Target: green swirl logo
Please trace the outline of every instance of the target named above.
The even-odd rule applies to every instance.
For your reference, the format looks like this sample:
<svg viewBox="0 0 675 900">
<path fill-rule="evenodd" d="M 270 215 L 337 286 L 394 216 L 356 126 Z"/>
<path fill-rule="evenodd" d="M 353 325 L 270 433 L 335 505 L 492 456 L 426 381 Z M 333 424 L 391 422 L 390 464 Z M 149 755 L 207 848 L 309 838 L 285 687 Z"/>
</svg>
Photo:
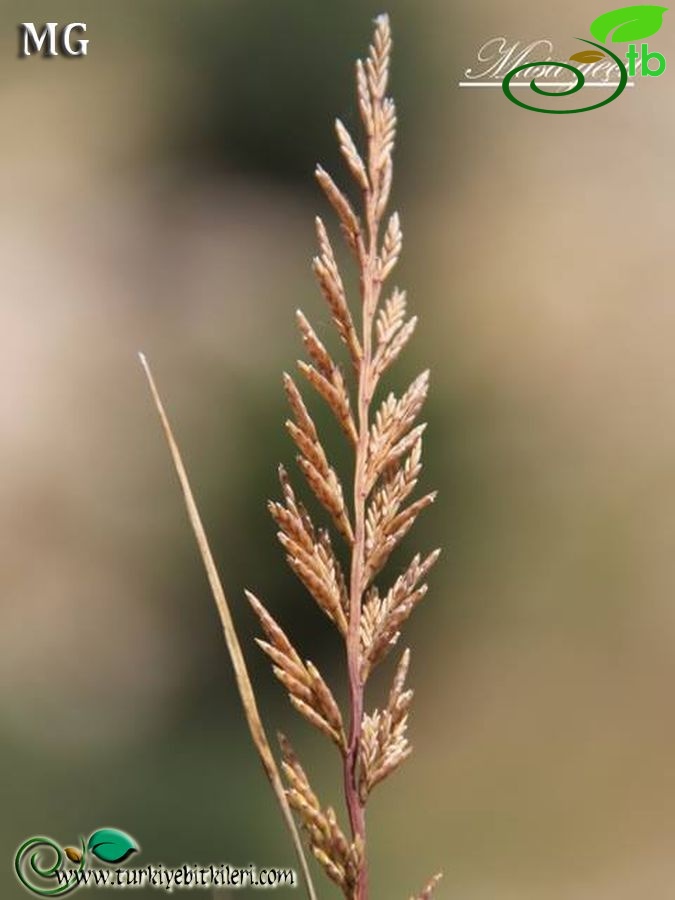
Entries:
<svg viewBox="0 0 675 900">
<path fill-rule="evenodd" d="M 134 839 L 124 832 L 113 828 L 104 828 L 94 832 L 86 842 L 80 837 L 80 848 L 70 846 L 63 848 L 50 837 L 38 836 L 27 839 L 18 849 L 15 856 L 14 865 L 16 877 L 26 890 L 43 897 L 53 897 L 66 895 L 83 884 L 79 874 L 84 871 L 88 855 L 108 864 L 120 864 L 139 849 Z"/>
<path fill-rule="evenodd" d="M 509 100 L 522 108 L 539 113 L 559 115 L 572 114 L 594 110 L 606 105 L 616 100 L 625 89 L 628 82 L 628 73 L 626 67 L 619 57 L 606 47 L 589 40 L 579 39 L 607 53 L 618 65 L 620 72 L 620 78 L 618 86 L 610 96 L 599 102 L 590 106 L 572 109 L 567 108 L 563 109 L 543 108 L 528 104 L 518 99 L 511 89 L 511 81 L 518 73 L 534 67 L 553 67 L 565 69 L 573 73 L 577 82 L 570 88 L 566 90 L 555 89 L 550 91 L 538 86 L 535 80 L 530 81 L 530 89 L 537 94 L 549 97 L 564 97 L 577 93 L 585 86 L 585 75 L 580 69 L 570 63 L 544 61 L 527 63 L 517 67 L 510 71 L 505 77 L 502 84 L 502 89 Z"/>
<path fill-rule="evenodd" d="M 51 838 L 38 836 L 27 840 L 18 848 L 15 860 L 15 872 L 20 883 L 30 892 L 46 897 L 64 895 L 72 891 L 78 884 L 75 872 L 67 876 L 67 880 L 54 886 L 54 881 L 57 877 L 57 872 L 63 871 L 64 855 L 74 862 L 79 854 L 79 865 L 77 871 L 84 871 L 86 854 L 84 840 L 81 839 L 81 852 L 72 848 L 63 849 Z"/>
<path fill-rule="evenodd" d="M 608 42 L 642 41 L 660 31 L 666 7 L 642 4 L 624 7 L 605 13 L 594 20 L 589 29 L 595 41 L 577 38 L 594 48 L 579 52 L 570 57 L 570 62 L 542 61 L 525 63 L 509 71 L 503 79 L 502 88 L 505 95 L 512 103 L 526 110 L 545 114 L 566 115 L 592 111 L 607 105 L 617 99 L 627 87 L 629 75 L 634 78 L 639 60 L 643 77 L 657 77 L 667 70 L 665 56 L 657 52 L 650 53 L 647 43 L 642 43 L 639 53 L 635 44 L 630 44 L 626 56 L 628 67 L 617 54 L 598 41 Z M 541 96 L 558 98 L 571 96 L 582 90 L 586 83 L 586 74 L 574 62 L 593 65 L 606 56 L 610 57 L 619 69 L 619 81 L 612 94 L 599 102 L 591 105 L 577 108 L 566 108 L 540 107 L 520 100 L 514 93 L 512 86 L 513 79 L 526 70 L 551 68 L 567 70 L 574 75 L 575 83 L 567 89 L 555 85 L 552 91 L 539 86 L 534 77 L 529 83 L 530 90 Z M 651 66 L 654 61 L 657 65 L 657 71 Z"/>
</svg>

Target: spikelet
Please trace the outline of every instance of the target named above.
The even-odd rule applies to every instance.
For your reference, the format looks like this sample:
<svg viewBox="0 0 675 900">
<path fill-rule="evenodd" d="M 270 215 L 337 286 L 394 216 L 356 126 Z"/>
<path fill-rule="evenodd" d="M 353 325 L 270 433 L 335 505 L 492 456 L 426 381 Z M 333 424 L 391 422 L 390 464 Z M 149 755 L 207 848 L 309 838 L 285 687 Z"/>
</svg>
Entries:
<svg viewBox="0 0 675 900">
<path fill-rule="evenodd" d="M 364 580 L 364 585 L 368 586 L 373 577 L 379 573 L 393 551 L 406 535 L 415 522 L 420 512 L 425 509 L 435 501 L 437 493 L 431 492 L 408 506 L 386 524 L 380 540 L 374 546 L 366 561 Z"/>
<path fill-rule="evenodd" d="M 274 674 L 287 690 L 291 703 L 308 721 L 328 736 L 343 751 L 345 747 L 345 737 L 341 714 L 333 695 L 315 666 L 309 661 L 304 663 L 283 631 L 257 598 L 252 593 L 247 591 L 246 596 L 259 619 L 268 640 L 255 639 L 259 646 L 272 661 Z"/>
<path fill-rule="evenodd" d="M 354 140 L 340 119 L 336 119 L 335 126 L 338 139 L 341 151 L 353 176 L 361 188 L 366 192 L 369 188 L 369 183 L 365 165 L 356 147 Z"/>
<path fill-rule="evenodd" d="M 298 465 L 303 473 L 309 486 L 319 501 L 331 515 L 336 526 L 347 542 L 351 544 L 353 540 L 353 532 L 346 509 L 342 487 L 339 479 L 333 468 L 329 465 L 325 452 L 320 442 L 316 428 L 309 414 L 299 391 L 290 375 L 284 372 L 284 386 L 295 421 L 287 420 L 286 427 L 300 452 L 297 458 Z M 305 367 L 324 382 L 326 381 L 312 367 Z"/>
<path fill-rule="evenodd" d="M 378 345 L 373 361 L 374 382 L 377 383 L 386 369 L 394 363 L 412 336 L 417 326 L 417 317 L 411 317 L 406 323 L 405 319 L 406 307 L 406 297 L 405 292 L 399 291 L 397 287 L 392 294 L 385 302 L 378 315 L 376 323 L 376 330 Z"/>
<path fill-rule="evenodd" d="M 365 715 L 363 719 L 360 793 L 363 804 L 375 786 L 402 764 L 412 751 L 406 735 L 409 710 L 413 694 L 412 690 L 403 690 L 409 666 L 410 653 L 407 649 L 402 656 L 396 672 L 386 708 L 382 711 L 376 709 L 372 715 Z"/>
<path fill-rule="evenodd" d="M 417 439 L 402 466 L 394 467 L 382 479 L 368 508 L 366 523 L 366 554 L 365 579 L 366 586 L 385 564 L 390 554 L 412 526 L 420 512 L 434 502 L 437 493 L 431 492 L 401 511 L 401 506 L 416 486 L 421 469 L 421 439 Z"/>
<path fill-rule="evenodd" d="M 423 562 L 419 553 L 415 556 L 406 571 L 396 581 L 384 598 L 380 598 L 377 588 L 371 588 L 366 599 L 361 620 L 362 676 L 364 682 L 373 668 L 381 662 L 398 640 L 400 628 L 427 593 L 427 584 L 420 584 L 440 556 L 440 550 L 434 550 Z"/>
<path fill-rule="evenodd" d="M 395 288 L 392 294 L 384 303 L 378 314 L 375 325 L 377 339 L 379 347 L 388 345 L 401 327 L 405 319 L 407 303 L 406 292 Z"/>
<path fill-rule="evenodd" d="M 287 795 L 290 806 L 298 813 L 302 826 L 308 837 L 311 851 L 330 879 L 338 885 L 349 900 L 353 898 L 363 851 L 359 839 L 349 842 L 338 824 L 336 814 L 331 807 L 323 810 L 296 755 L 287 738 L 283 734 L 278 734 L 282 755 L 282 767 L 288 786 Z"/>
<path fill-rule="evenodd" d="M 430 900 L 436 887 L 442 878 L 442 874 L 440 873 L 433 877 L 422 891 L 422 892 L 415 897 L 411 897 L 410 900 Z"/>
<path fill-rule="evenodd" d="M 367 487 L 368 493 L 385 470 L 409 451 L 415 444 L 424 430 L 424 426 L 409 430 L 420 412 L 428 392 L 429 372 L 425 371 L 414 380 L 401 398 L 397 399 L 393 393 L 389 394 L 376 413 L 375 420 L 371 427 L 368 448 Z"/>
<path fill-rule="evenodd" d="M 396 129 L 396 112 L 393 100 L 385 96 L 388 84 L 391 48 L 392 44 L 388 16 L 379 16 L 376 21 L 375 35 L 365 64 L 359 61 L 357 65 L 357 92 L 359 107 L 370 148 L 369 161 L 369 176 L 377 219 L 382 216 L 388 200 L 392 179 L 392 158 Z"/>
<path fill-rule="evenodd" d="M 356 429 L 351 412 L 349 398 L 345 388 L 343 376 L 339 369 L 335 368 L 328 378 L 313 366 L 302 361 L 298 361 L 298 367 L 304 376 L 326 402 L 333 412 L 338 422 L 347 436 L 354 445 L 356 441 Z"/>
<path fill-rule="evenodd" d="M 344 287 L 336 261 L 333 249 L 324 223 L 318 215 L 315 219 L 315 224 L 320 253 L 314 259 L 312 264 L 315 275 L 332 314 L 333 320 L 340 337 L 349 350 L 354 366 L 359 368 L 362 356 L 362 349 L 356 333 L 351 313 L 348 306 Z"/>
<path fill-rule="evenodd" d="M 402 236 L 399 217 L 398 213 L 393 213 L 390 219 L 384 236 L 381 253 L 378 262 L 378 278 L 382 281 L 387 279 L 398 261 L 402 248 Z"/>
<path fill-rule="evenodd" d="M 331 177 L 321 166 L 317 166 L 315 173 L 316 178 L 337 215 L 348 244 L 354 252 L 358 253 L 359 244 L 361 239 L 361 225 L 348 199 L 339 189 Z M 333 299 L 325 290 L 321 272 L 316 273 L 330 305 Z M 320 220 L 317 220 L 317 230 L 321 229 Z"/>
<path fill-rule="evenodd" d="M 328 404 L 334 413 L 340 426 L 352 445 L 356 445 L 358 438 L 357 431 L 353 416 L 348 392 L 343 374 L 340 368 L 333 360 L 302 311 L 298 310 L 296 314 L 296 318 L 303 342 L 313 363 L 315 369 L 321 380 L 315 387 Z M 323 381 L 328 384 L 323 387 Z"/>
<path fill-rule="evenodd" d="M 279 466 L 279 475 L 284 499 L 284 503 L 270 501 L 267 506 L 279 529 L 278 538 L 286 552 L 289 565 L 305 586 L 323 611 L 336 625 L 343 636 L 347 631 L 346 609 L 348 602 L 345 580 L 340 564 L 333 550 L 328 532 L 324 530 L 317 532 L 306 509 L 297 501 L 284 467 Z"/>
<path fill-rule="evenodd" d="M 368 507 L 366 523 L 366 553 L 370 555 L 386 534 L 387 527 L 399 510 L 401 505 L 409 496 L 416 486 L 421 470 L 422 442 L 420 438 L 413 446 L 410 453 L 402 465 L 393 468 L 384 475 Z"/>
</svg>

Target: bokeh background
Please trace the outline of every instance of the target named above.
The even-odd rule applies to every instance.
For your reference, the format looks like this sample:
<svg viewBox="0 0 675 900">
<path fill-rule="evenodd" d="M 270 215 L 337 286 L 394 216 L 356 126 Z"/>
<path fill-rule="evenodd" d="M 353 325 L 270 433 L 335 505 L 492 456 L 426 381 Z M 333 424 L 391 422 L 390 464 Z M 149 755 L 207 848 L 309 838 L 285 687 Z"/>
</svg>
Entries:
<svg viewBox="0 0 675 900">
<path fill-rule="evenodd" d="M 0 572 L 1 896 L 23 897 L 10 868 L 21 840 L 43 832 L 66 844 L 106 824 L 126 829 L 142 843 L 142 861 L 294 865 L 292 851 L 247 734 L 217 619 L 136 357 L 139 348 L 149 355 L 175 425 L 232 602 L 267 722 L 290 732 L 323 797 L 340 804 L 335 756 L 293 713 L 253 643 L 255 624 L 241 592 L 251 586 L 338 685 L 342 659 L 333 635 L 284 566 L 265 507 L 279 460 L 292 460 L 279 374 L 300 354 L 292 313 L 300 305 L 327 335 L 330 323 L 310 274 L 314 213 L 327 210 L 311 175 L 316 159 L 343 176 L 331 128 L 335 114 L 354 126 L 353 59 L 364 52 L 379 4 L 293 0 L 8 2 L 0 13 Z M 675 313 L 673 76 L 670 71 L 589 116 L 538 116 L 516 109 L 497 91 L 461 91 L 456 85 L 488 37 L 549 38 L 571 53 L 604 3 L 458 2 L 390 0 L 396 43 L 393 86 L 401 118 L 395 195 L 408 241 L 399 277 L 422 321 L 413 344 L 392 376 L 398 390 L 421 366 L 433 369 L 425 485 L 440 487 L 440 499 L 408 540 L 408 549 L 445 547 L 427 599 L 408 629 L 417 699 L 412 725 L 415 756 L 373 799 L 370 816 L 373 898 L 407 898 L 441 867 L 443 900 L 665 900 L 675 893 L 675 711 Z M 90 56 L 77 60 L 17 59 L 17 22 L 87 21 Z M 653 46 L 675 54 L 671 13 Z M 337 894 L 320 879 L 322 898 Z"/>
</svg>

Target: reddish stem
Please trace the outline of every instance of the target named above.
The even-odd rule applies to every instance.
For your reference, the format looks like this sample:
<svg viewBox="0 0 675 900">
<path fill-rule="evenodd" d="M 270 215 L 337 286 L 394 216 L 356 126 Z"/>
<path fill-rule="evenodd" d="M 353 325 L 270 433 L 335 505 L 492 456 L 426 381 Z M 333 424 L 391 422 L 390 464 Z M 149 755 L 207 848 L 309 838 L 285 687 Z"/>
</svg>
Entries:
<svg viewBox="0 0 675 900">
<path fill-rule="evenodd" d="M 364 585 L 366 531 L 367 472 L 369 431 L 369 410 L 372 397 L 372 337 L 373 323 L 380 287 L 377 275 L 378 224 L 375 201 L 372 189 L 366 192 L 366 210 L 368 230 L 368 248 L 359 238 L 359 252 L 363 314 L 362 323 L 362 354 L 358 383 L 358 433 L 354 485 L 354 538 L 350 590 L 350 611 L 347 650 L 351 719 L 348 746 L 344 762 L 344 786 L 353 839 L 359 841 L 363 853 L 354 900 L 368 900 L 368 872 L 365 852 L 366 846 L 365 808 L 359 792 L 359 757 L 364 704 L 364 689 L 360 635 L 361 610 Z"/>
</svg>

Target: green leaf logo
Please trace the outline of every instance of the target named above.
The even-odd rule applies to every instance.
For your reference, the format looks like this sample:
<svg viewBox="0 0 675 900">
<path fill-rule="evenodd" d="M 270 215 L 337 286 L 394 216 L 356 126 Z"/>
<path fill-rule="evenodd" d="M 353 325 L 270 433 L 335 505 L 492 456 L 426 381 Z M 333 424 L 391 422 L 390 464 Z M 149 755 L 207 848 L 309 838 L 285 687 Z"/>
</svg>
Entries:
<svg viewBox="0 0 675 900">
<path fill-rule="evenodd" d="M 121 830 L 108 828 L 98 830 L 91 835 L 88 842 L 87 849 L 100 860 L 107 863 L 119 863 L 124 861 L 134 852 L 140 850 L 133 838 Z"/>
<path fill-rule="evenodd" d="M 608 12 L 600 16 L 591 24 L 590 31 L 593 37 L 601 43 L 606 43 L 610 35 L 612 42 L 624 42 L 641 40 L 651 36 L 659 31 L 663 23 L 663 15 L 669 8 L 653 5 L 633 5 Z"/>
</svg>

